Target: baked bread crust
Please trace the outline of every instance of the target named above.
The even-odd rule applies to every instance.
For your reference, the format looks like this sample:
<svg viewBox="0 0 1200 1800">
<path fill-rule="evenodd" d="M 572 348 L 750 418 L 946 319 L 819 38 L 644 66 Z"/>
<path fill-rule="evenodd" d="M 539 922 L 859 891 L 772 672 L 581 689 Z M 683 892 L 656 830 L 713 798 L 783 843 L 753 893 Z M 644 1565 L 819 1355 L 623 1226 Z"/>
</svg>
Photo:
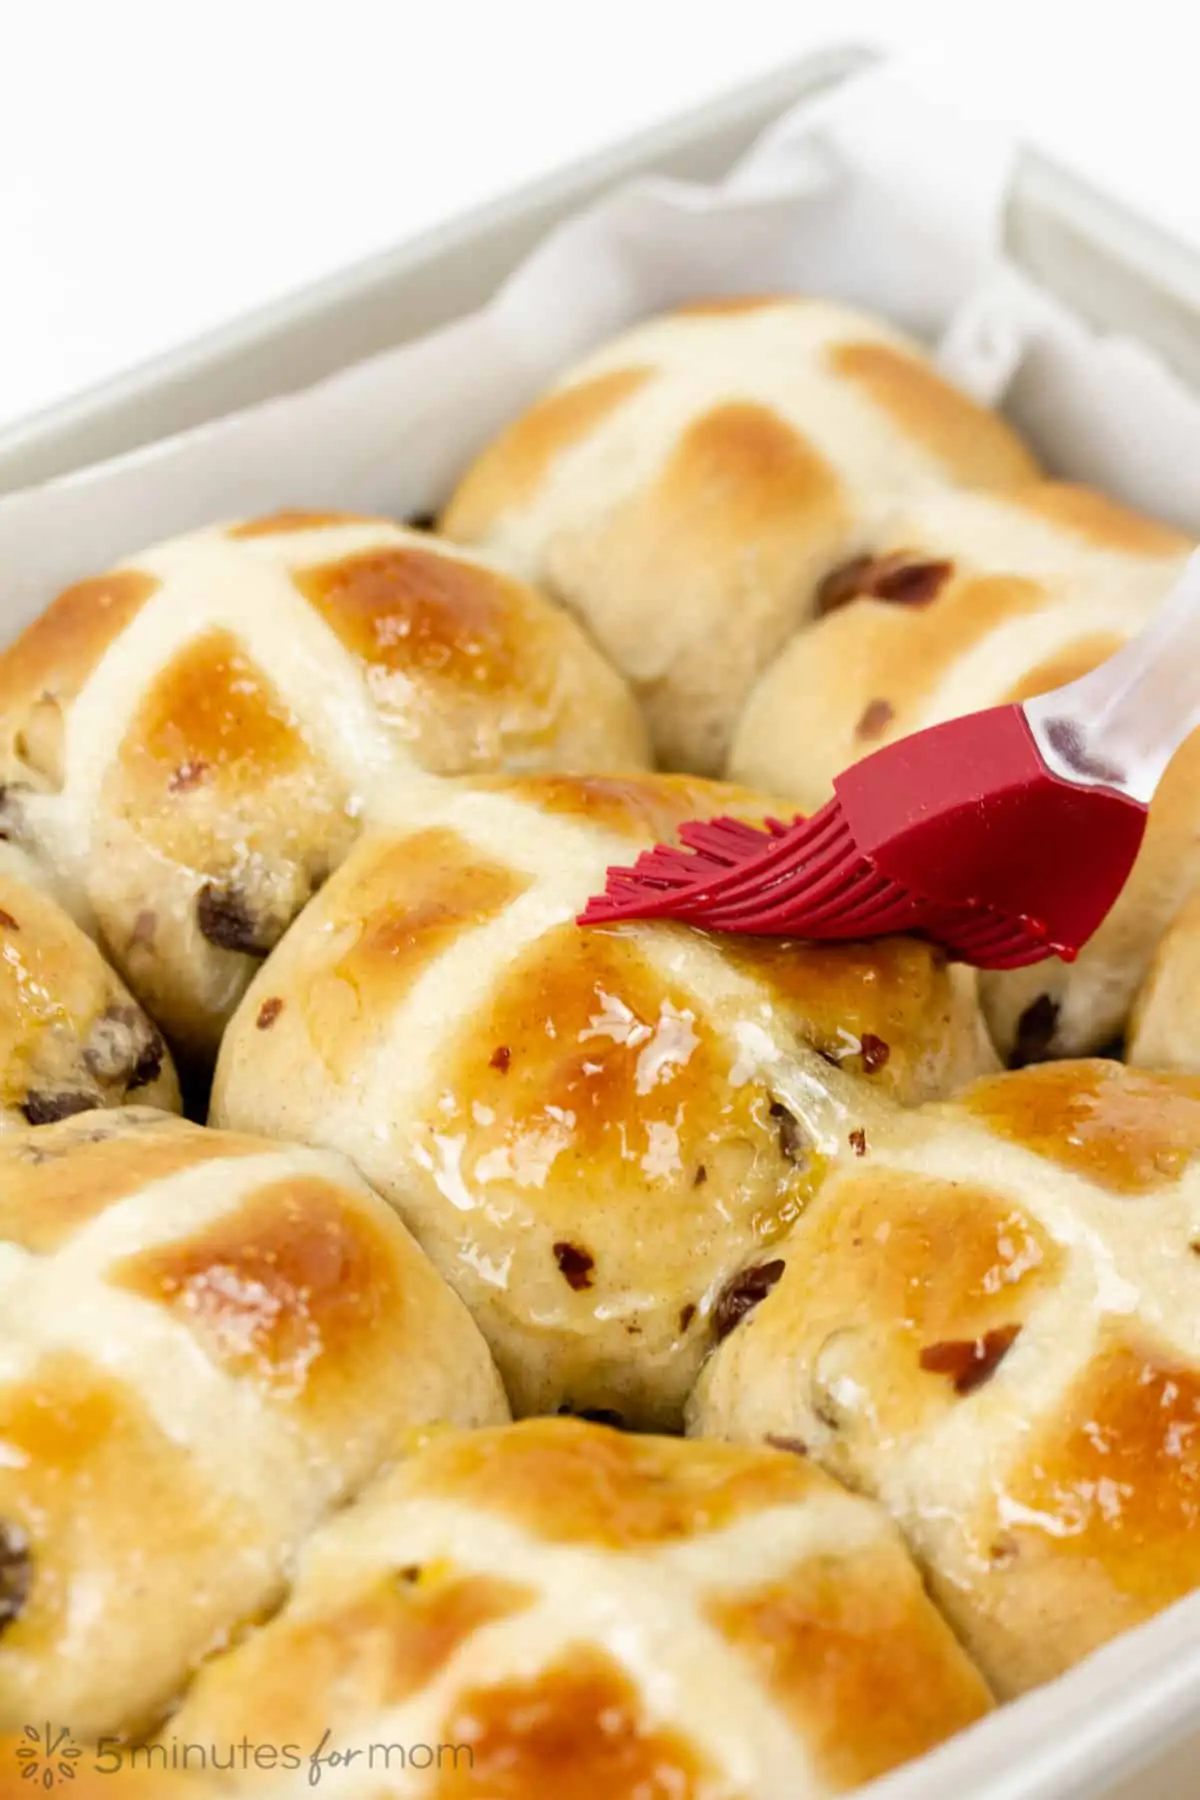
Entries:
<svg viewBox="0 0 1200 1800">
<path fill-rule="evenodd" d="M 584 360 L 486 449 L 464 475 L 439 524 L 450 538 L 495 549 L 583 619 L 641 699 L 662 765 L 712 775 L 723 774 L 732 730 L 755 678 L 811 613 L 816 589 L 829 570 L 862 547 L 881 510 L 899 494 L 933 484 L 1005 489 L 1036 477 L 1035 463 L 1006 423 L 941 380 L 916 345 L 882 321 L 837 304 L 792 296 L 709 302 L 637 325 Z"/>
<path fill-rule="evenodd" d="M 953 1101 L 896 1115 L 826 1182 L 779 1252 L 787 1272 L 708 1363 L 688 1408 L 691 1431 L 750 1441 L 778 1433 L 796 1438 L 832 1472 L 882 1501 L 900 1524 L 952 1626 L 1002 1698 L 1054 1677 L 1119 1632 L 1138 1624 L 1200 1583 L 1200 1172 L 1200 1078 L 1139 1072 L 1100 1060 L 1044 1065 L 979 1081 Z"/>
<path fill-rule="evenodd" d="M 0 1731 L 18 1731 L 29 1721 L 66 1720 L 78 1741 L 155 1726 L 200 1659 L 276 1603 L 298 1542 L 398 1450 L 409 1427 L 445 1417 L 466 1426 L 508 1417 L 498 1378 L 478 1331 L 391 1211 L 337 1155 L 206 1130 L 160 1112 L 132 1108 L 86 1114 L 0 1139 L 0 1275 L 5 1325 L 0 1355 Z"/>
<path fill-rule="evenodd" d="M 1197 1017 L 1197 997 L 1200 993 L 1200 893 L 1192 893 L 1157 946 L 1155 956 L 1131 1014 L 1125 1052 L 1130 1063 L 1156 1069 L 1200 1073 L 1200 1021 Z"/>
<path fill-rule="evenodd" d="M 541 1420 L 494 1431 L 438 1436 L 308 1542 L 288 1604 L 270 1624 L 202 1671 L 170 1730 L 178 1741 L 263 1741 L 360 1749 L 339 1791 L 349 1800 L 375 1800 L 382 1775 L 369 1746 L 396 1745 L 393 1772 L 405 1766 L 404 1792 L 447 1800 L 637 1799 L 651 1793 L 778 1800 L 845 1792 L 931 1747 L 989 1710 L 987 1690 L 928 1599 L 895 1531 L 879 1509 L 843 1491 L 805 1460 L 776 1451 L 628 1436 L 572 1420 Z M 424 1777 L 400 1761 L 400 1746 L 448 1747 Z M 309 1791 L 307 1767 L 280 1783 L 280 1800 Z"/>
<path fill-rule="evenodd" d="M 1180 572 L 1192 545 L 1182 535 L 1083 488 L 1045 482 L 1008 496 L 942 492 L 911 504 L 879 531 L 869 556 L 852 563 L 827 589 L 825 616 L 793 638 L 764 675 L 745 708 L 732 749 L 734 778 L 789 794 L 803 811 L 823 805 L 839 770 L 904 735 L 954 716 L 1046 691 L 1086 673 L 1147 624 Z M 1155 798 L 1143 850 L 1118 904 L 1073 966 L 1054 961 L 981 980 L 985 1010 L 1002 1056 L 1019 1060 L 1096 1052 L 1119 1034 L 1163 929 L 1200 876 L 1200 736 L 1181 750 Z"/>
<path fill-rule="evenodd" d="M 976 1002 L 973 976 L 914 940 L 820 946 L 709 938 L 683 928 L 646 924 L 580 931 L 573 920 L 612 862 L 626 862 L 687 818 L 723 811 L 761 820 L 770 800 L 692 777 L 544 777 L 450 785 L 397 796 L 390 822 L 359 844 L 259 972 L 224 1039 L 212 1096 L 215 1124 L 340 1148 L 396 1207 L 444 1275 L 467 1301 L 495 1353 L 516 1413 L 605 1408 L 644 1428 L 674 1428 L 703 1354 L 739 1297 L 727 1285 L 751 1264 L 771 1264 L 773 1245 L 803 1204 L 818 1165 L 886 1097 L 912 1102 L 949 1091 L 995 1064 Z"/>
<path fill-rule="evenodd" d="M 183 1054 L 210 1065 L 221 1029 L 259 961 L 357 836 L 375 791 L 428 771 L 445 774 L 495 767 L 621 768 L 645 763 L 645 730 L 629 692 L 575 623 L 530 588 L 430 535 L 376 519 L 292 513 L 198 532 L 145 551 L 112 573 L 69 589 L 0 657 L 0 774 L 17 830 L 41 847 L 96 920 L 120 972 Z"/>
<path fill-rule="evenodd" d="M 162 1037 L 90 940 L 53 896 L 44 870 L 15 846 L 0 841 L 0 1132 L 51 1122 L 74 1113 L 131 1103 L 178 1111 L 181 1097 L 170 1055 Z"/>
</svg>

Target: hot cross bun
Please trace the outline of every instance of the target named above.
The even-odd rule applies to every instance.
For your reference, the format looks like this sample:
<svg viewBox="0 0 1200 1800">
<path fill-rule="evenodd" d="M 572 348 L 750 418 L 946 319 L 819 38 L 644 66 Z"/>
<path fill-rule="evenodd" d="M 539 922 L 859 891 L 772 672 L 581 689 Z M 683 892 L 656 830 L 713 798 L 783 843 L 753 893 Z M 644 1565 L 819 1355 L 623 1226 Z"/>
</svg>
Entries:
<svg viewBox="0 0 1200 1800">
<path fill-rule="evenodd" d="M 456 541 L 493 547 L 583 619 L 641 699 L 664 767 L 723 774 L 731 733 L 756 676 L 811 613 L 818 585 L 831 569 L 859 550 L 881 510 L 897 494 L 936 483 L 1003 489 L 1034 478 L 1036 465 L 1006 424 L 942 380 L 914 344 L 888 325 L 843 306 L 794 296 L 708 302 L 635 326 L 570 370 L 546 396 L 488 447 L 465 474 L 440 523 Z"/>
<path fill-rule="evenodd" d="M 67 1723 L 77 1740 L 146 1729 L 160 1719 L 198 1662 L 279 1600 L 290 1560 L 303 1536 L 396 1452 L 408 1427 L 444 1418 L 466 1426 L 508 1417 L 498 1378 L 479 1333 L 396 1218 L 339 1156 L 205 1130 L 158 1111 L 89 1112 L 0 1141 L 0 1732 L 47 1718 Z"/>
<path fill-rule="evenodd" d="M 928 1599 L 895 1531 L 880 1510 L 842 1490 L 810 1463 L 784 1452 L 624 1435 L 579 1421 L 541 1420 L 497 1430 L 438 1435 L 308 1542 L 288 1604 L 269 1625 L 205 1667 L 162 1742 L 264 1741 L 298 1746 L 304 1762 L 269 1791 L 280 1800 L 307 1794 L 314 1750 L 320 1777 L 337 1767 L 338 1794 L 352 1800 L 404 1794 L 422 1800 L 626 1800 L 785 1800 L 841 1794 L 919 1754 L 989 1710 L 988 1691 Z"/>
<path fill-rule="evenodd" d="M 644 1427 L 674 1427 L 704 1351 L 745 1300 L 737 1280 L 767 1280 L 778 1239 L 803 1205 L 818 1166 L 886 1095 L 908 1102 L 951 1090 L 993 1064 L 969 973 L 914 940 L 824 946 L 722 939 L 655 923 L 580 931 L 573 920 L 612 862 L 624 862 L 689 817 L 723 811 L 761 820 L 769 800 L 693 777 L 543 777 L 456 784 L 398 795 L 390 823 L 362 840 L 260 971 L 225 1036 L 213 1093 L 214 1123 L 341 1148 L 391 1201 L 484 1328 L 518 1413 L 604 1408 Z"/>
<path fill-rule="evenodd" d="M 1191 545 L 1182 535 L 1081 488 L 1045 482 L 1003 497 L 948 492 L 916 501 L 878 532 L 872 555 L 856 558 L 825 585 L 818 622 L 796 635 L 763 677 L 745 708 L 730 760 L 736 778 L 789 794 L 804 811 L 827 800 L 837 771 L 899 737 L 954 716 L 1044 692 L 1086 673 L 1147 624 L 1183 566 Z M 1053 961 L 983 980 L 985 1010 L 1003 1056 L 1017 1060 L 1102 1050 L 1120 1031 L 1162 931 L 1200 876 L 1200 743 L 1197 737 L 1178 755 L 1155 799 L 1144 847 L 1122 898 L 1074 966 Z"/>
<path fill-rule="evenodd" d="M 161 1035 L 104 960 L 98 949 L 58 902 L 41 866 L 15 846 L 0 840 L 0 1132 L 48 1122 L 98 1107 L 117 1107 L 130 1101 L 177 1111 L 181 1099 L 171 1059 Z"/>
<path fill-rule="evenodd" d="M 572 620 L 523 584 L 427 534 L 377 519 L 288 512 L 263 520 L 201 531 L 139 554 L 111 573 L 68 589 L 0 658 L 0 773 L 17 829 L 40 846 L 90 910 L 124 978 L 183 1052 L 211 1063 L 219 1034 L 256 965 L 354 840 L 373 796 L 421 771 L 456 773 L 493 767 L 624 768 L 645 763 L 645 730 L 625 685 Z"/>
<path fill-rule="evenodd" d="M 1153 1075 L 1096 1060 L 1047 1064 L 982 1080 L 952 1101 L 894 1115 L 830 1176 L 778 1252 L 786 1271 L 710 1360 L 688 1409 L 692 1430 L 741 1440 L 786 1434 L 855 1488 L 882 1500 L 906 1533 L 950 1622 L 1002 1697 L 1050 1678 L 1200 1584 L 1200 1077 Z"/>
</svg>

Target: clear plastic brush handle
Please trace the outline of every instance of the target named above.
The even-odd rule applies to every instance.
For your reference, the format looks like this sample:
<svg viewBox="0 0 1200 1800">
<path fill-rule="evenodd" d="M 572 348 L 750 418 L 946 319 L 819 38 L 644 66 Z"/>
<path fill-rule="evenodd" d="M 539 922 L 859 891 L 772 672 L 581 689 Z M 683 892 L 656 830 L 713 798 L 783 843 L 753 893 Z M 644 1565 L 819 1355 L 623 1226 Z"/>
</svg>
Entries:
<svg viewBox="0 0 1200 1800">
<path fill-rule="evenodd" d="M 1077 784 L 1112 787 L 1143 803 L 1149 803 L 1174 752 L 1200 723 L 1200 554 L 1194 553 L 1150 626 L 1097 668 L 1070 684 L 1025 702 L 1022 709 L 1047 766 L 1056 774 Z"/>
</svg>

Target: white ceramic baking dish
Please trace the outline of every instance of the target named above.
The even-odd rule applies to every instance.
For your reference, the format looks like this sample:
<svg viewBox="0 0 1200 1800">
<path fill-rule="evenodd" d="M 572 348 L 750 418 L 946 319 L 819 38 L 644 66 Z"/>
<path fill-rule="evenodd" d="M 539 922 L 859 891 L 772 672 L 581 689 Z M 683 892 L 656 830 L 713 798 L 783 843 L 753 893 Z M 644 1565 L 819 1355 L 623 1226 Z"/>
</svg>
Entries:
<svg viewBox="0 0 1200 1800">
<path fill-rule="evenodd" d="M 0 491 L 23 488 L 284 392 L 439 326 L 477 307 L 551 226 L 616 183 L 650 170 L 705 182 L 720 177 L 775 116 L 851 78 L 873 59 L 867 51 L 835 49 L 802 61 L 764 80 L 308 290 L 297 297 L 0 434 Z M 1061 1680 L 998 1713 L 980 1727 L 868 1790 L 875 1800 L 1191 1800 L 1200 1795 L 1200 1598 L 1198 1594 L 1102 1652 Z M 1155 351 L 1184 382 L 1200 393 L 1200 259 L 1033 153 L 1022 155 L 1009 193 L 1004 232 L 1009 259 L 1093 327 L 1139 340 Z"/>
</svg>

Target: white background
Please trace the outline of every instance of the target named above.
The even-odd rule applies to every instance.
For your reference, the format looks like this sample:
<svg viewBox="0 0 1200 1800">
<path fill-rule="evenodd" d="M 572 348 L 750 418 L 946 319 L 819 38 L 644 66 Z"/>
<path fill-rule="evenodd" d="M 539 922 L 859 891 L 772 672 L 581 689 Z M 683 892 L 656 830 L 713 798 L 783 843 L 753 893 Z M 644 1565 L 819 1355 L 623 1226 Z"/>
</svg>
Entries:
<svg viewBox="0 0 1200 1800">
<path fill-rule="evenodd" d="M 899 49 L 966 109 L 1008 122 L 1175 231 L 1200 245 L 1200 58 L 1193 0 L 1002 0 L 986 7 L 977 0 L 841 0 L 381 0 L 0 0 L 0 424 L 34 410 L 532 176 L 819 45 L 859 41 Z"/>
</svg>

